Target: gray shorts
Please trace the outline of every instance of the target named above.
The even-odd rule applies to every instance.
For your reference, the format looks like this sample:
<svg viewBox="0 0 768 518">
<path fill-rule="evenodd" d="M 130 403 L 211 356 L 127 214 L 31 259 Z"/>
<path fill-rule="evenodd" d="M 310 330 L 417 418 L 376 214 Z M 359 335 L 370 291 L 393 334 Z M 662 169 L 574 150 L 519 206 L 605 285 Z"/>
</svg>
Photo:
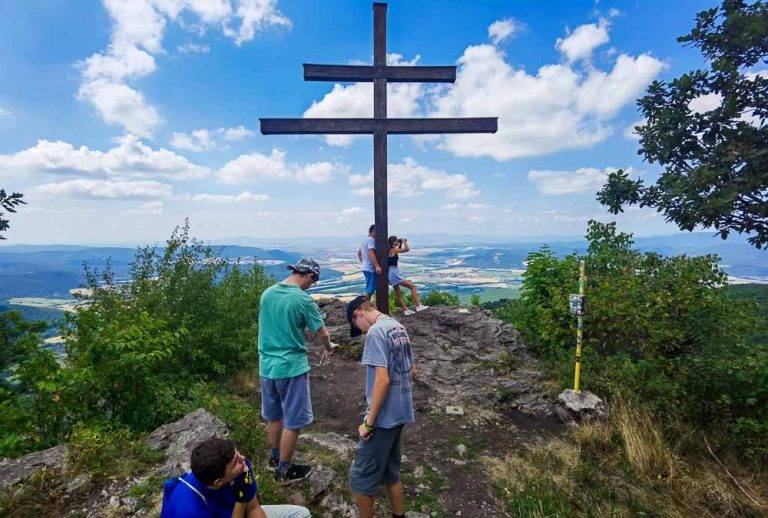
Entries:
<svg viewBox="0 0 768 518">
<path fill-rule="evenodd" d="M 402 283 L 405 279 L 401 275 L 398 267 L 390 267 L 388 275 L 389 285 L 396 286 Z"/>
<path fill-rule="evenodd" d="M 313 422 L 313 415 L 310 396 L 309 371 L 307 373 L 290 378 L 272 379 L 261 377 L 262 415 L 264 419 L 273 421 L 284 420 L 283 426 L 290 430 L 300 430 Z"/>
<path fill-rule="evenodd" d="M 400 481 L 401 461 L 401 436 L 404 424 L 393 428 L 376 428 L 369 439 L 359 441 L 356 450 L 354 461 L 350 468 L 349 477 L 349 485 L 354 493 L 369 496 L 375 496 L 378 492 L 378 485 L 391 485 Z"/>
</svg>

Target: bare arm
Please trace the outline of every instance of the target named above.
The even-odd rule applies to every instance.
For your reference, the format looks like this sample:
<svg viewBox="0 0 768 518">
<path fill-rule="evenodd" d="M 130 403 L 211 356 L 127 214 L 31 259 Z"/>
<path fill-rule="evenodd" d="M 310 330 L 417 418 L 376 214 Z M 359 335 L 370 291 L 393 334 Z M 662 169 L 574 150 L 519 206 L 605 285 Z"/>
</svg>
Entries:
<svg viewBox="0 0 768 518">
<path fill-rule="evenodd" d="M 267 518 L 265 512 L 258 501 L 259 500 L 255 497 L 247 503 L 243 502 L 236 502 L 233 511 L 232 518 Z"/>
<path fill-rule="evenodd" d="M 332 352 L 335 347 L 338 347 L 338 345 L 332 342 L 330 336 L 329 332 L 326 326 L 323 326 L 317 333 L 319 342 L 321 343 L 326 351 Z"/>
<path fill-rule="evenodd" d="M 357 254 L 357 256 L 359 260 L 359 262 L 362 262 L 362 254 L 360 249 L 358 249 Z"/>
</svg>

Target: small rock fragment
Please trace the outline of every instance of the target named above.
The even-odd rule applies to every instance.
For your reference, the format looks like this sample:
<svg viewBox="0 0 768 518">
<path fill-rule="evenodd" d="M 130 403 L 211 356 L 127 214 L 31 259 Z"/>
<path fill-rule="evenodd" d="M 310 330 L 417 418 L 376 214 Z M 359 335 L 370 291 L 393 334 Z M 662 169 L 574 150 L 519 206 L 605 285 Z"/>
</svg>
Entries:
<svg viewBox="0 0 768 518">
<path fill-rule="evenodd" d="M 413 474 L 414 478 L 418 479 L 422 479 L 424 476 L 424 467 L 422 466 L 418 466 L 414 469 Z"/>
<path fill-rule="evenodd" d="M 459 406 L 450 406 L 450 405 L 445 407 L 445 410 L 447 414 L 452 415 L 464 415 L 464 411 L 463 407 Z"/>
</svg>

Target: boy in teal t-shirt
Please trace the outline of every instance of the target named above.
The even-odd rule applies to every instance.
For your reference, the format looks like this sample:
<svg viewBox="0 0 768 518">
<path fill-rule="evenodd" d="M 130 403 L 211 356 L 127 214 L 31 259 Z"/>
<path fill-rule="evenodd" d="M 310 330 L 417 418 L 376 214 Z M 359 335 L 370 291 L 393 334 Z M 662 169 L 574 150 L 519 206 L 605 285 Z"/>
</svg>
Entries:
<svg viewBox="0 0 768 518">
<path fill-rule="evenodd" d="M 312 259 L 302 259 L 295 264 L 287 266 L 292 272 L 287 278 L 265 290 L 260 300 L 258 341 L 262 402 L 262 417 L 268 421 L 268 436 L 271 447 L 269 469 L 275 469 L 275 480 L 283 484 L 289 484 L 305 479 L 311 473 L 311 466 L 292 464 L 299 431 L 313 421 L 309 384 L 309 366 L 305 336 L 305 329 L 317 334 L 327 352 L 331 353 L 336 345 L 332 342 L 317 305 L 305 291 L 319 279 L 320 272 L 319 265 Z"/>
</svg>

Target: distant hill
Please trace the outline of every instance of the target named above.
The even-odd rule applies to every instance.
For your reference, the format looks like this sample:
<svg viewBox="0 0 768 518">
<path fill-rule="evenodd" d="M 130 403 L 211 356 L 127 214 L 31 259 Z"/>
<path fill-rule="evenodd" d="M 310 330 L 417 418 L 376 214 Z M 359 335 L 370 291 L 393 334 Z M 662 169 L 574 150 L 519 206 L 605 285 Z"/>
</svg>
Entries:
<svg viewBox="0 0 768 518">
<path fill-rule="evenodd" d="M 16 297 L 69 298 L 69 290 L 85 283 L 83 264 L 101 271 L 109 263 L 118 279 L 127 278 L 130 264 L 137 249 L 116 247 L 78 247 L 53 245 L 48 247 L 37 245 L 14 245 L 0 247 L 0 301 Z M 263 266 L 268 274 L 278 278 L 286 276 L 286 263 L 298 260 L 301 254 L 274 249 L 232 245 L 213 247 L 228 259 L 244 258 L 247 264 L 249 258 L 264 262 Z M 324 278 L 332 278 L 342 274 L 325 268 Z"/>
</svg>

